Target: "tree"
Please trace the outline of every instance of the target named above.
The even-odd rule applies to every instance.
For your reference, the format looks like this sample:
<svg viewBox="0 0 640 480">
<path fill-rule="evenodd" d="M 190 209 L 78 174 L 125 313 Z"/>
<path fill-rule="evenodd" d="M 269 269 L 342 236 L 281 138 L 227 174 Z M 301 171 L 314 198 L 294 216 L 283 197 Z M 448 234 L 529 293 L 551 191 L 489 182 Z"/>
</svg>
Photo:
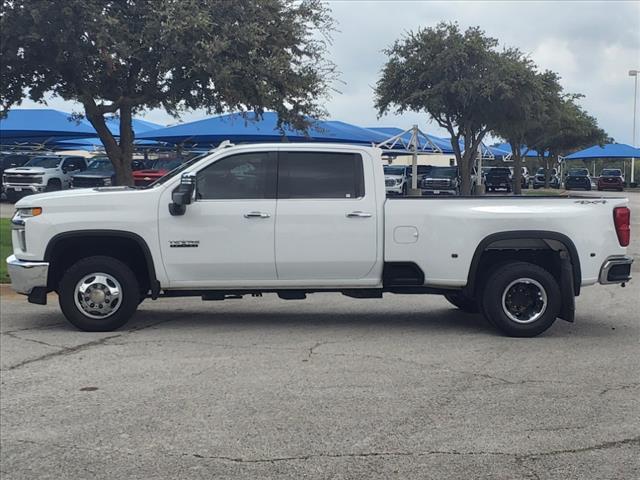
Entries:
<svg viewBox="0 0 640 480">
<path fill-rule="evenodd" d="M 544 108 L 543 113 L 531 128 L 529 135 L 529 146 L 537 151 L 538 157 L 545 169 L 545 187 L 549 188 L 550 178 L 550 171 L 558 156 L 568 154 L 576 150 L 597 144 L 602 145 L 613 141 L 604 130 L 599 127 L 595 118 L 590 115 L 576 103 L 583 95 L 562 93 L 562 88 L 559 84 L 557 75 L 547 72 L 545 80 L 546 87 L 544 99 Z"/>
<path fill-rule="evenodd" d="M 375 105 L 381 115 L 392 109 L 398 113 L 408 111 L 425 112 L 440 126 L 446 129 L 451 137 L 451 143 L 462 178 L 462 194 L 471 193 L 471 173 L 478 149 L 487 132 L 494 126 L 496 115 L 500 114 L 492 100 L 497 96 L 501 79 L 497 68 L 500 58 L 496 49 L 498 41 L 485 35 L 483 31 L 475 27 L 462 32 L 457 24 L 441 23 L 433 28 L 425 28 L 408 34 L 404 39 L 396 41 L 393 46 L 384 52 L 389 56 L 375 90 Z"/>
<path fill-rule="evenodd" d="M 515 194 L 521 194 L 521 186 L 523 158 L 528 152 L 528 145 L 532 138 L 532 128 L 544 113 L 545 80 L 548 73 L 538 74 L 532 61 L 516 49 L 509 49 L 501 54 L 500 63 L 496 66 L 501 74 L 500 90 L 496 100 L 496 106 L 501 114 L 496 116 L 495 120 L 496 124 L 493 133 L 505 139 L 511 147 L 514 171 L 513 180 L 513 190 Z"/>
<path fill-rule="evenodd" d="M 42 103 L 49 94 L 82 103 L 86 117 L 95 128 L 115 169 L 118 183 L 132 185 L 131 162 L 135 140 L 130 120 L 136 112 L 161 107 L 174 116 L 187 109 L 205 108 L 207 112 L 221 113 L 227 110 L 256 110 L 259 114 L 268 109 L 278 112 L 280 123 L 306 129 L 305 115 L 322 116 L 319 101 L 327 92 L 335 71 L 333 65 L 323 59 L 333 23 L 325 6 L 318 0 L 67 0 L 61 3 L 48 0 L 4 0 L 0 17 L 1 55 L 0 99 L 4 111 L 26 97 Z M 120 135 L 118 142 L 105 122 L 105 115 L 119 115 Z"/>
</svg>

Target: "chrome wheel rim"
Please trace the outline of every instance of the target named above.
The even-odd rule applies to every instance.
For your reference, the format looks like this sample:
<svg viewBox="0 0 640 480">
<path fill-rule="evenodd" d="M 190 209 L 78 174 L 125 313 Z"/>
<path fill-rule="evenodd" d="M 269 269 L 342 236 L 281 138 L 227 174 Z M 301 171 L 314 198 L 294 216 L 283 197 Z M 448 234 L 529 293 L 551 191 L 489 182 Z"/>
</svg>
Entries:
<svg viewBox="0 0 640 480">
<path fill-rule="evenodd" d="M 75 290 L 75 303 L 78 309 L 86 316 L 93 319 L 104 319 L 114 314 L 120 307 L 122 303 L 122 289 L 120 284 L 116 278 L 109 274 L 98 272 L 84 276 L 77 284 Z"/>
<path fill-rule="evenodd" d="M 546 310 L 548 301 L 546 291 L 542 285 L 536 280 L 529 278 L 520 278 L 511 282 L 504 290 L 502 297 L 502 307 L 504 312 L 510 320 L 520 324 L 528 324 L 534 322 L 543 316 Z"/>
</svg>

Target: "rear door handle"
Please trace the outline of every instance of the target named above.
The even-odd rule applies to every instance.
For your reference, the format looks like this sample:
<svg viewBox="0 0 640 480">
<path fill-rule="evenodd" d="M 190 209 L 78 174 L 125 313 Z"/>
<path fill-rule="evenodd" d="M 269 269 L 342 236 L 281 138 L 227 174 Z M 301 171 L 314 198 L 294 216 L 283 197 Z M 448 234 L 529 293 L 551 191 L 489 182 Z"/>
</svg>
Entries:
<svg viewBox="0 0 640 480">
<path fill-rule="evenodd" d="M 352 211 L 354 212 L 347 213 L 346 216 L 348 218 L 367 218 L 372 217 L 372 214 L 367 212 L 357 211 Z"/>
<path fill-rule="evenodd" d="M 262 212 L 257 211 L 253 211 L 245 214 L 244 215 L 245 218 L 269 218 L 270 214 Z"/>
</svg>

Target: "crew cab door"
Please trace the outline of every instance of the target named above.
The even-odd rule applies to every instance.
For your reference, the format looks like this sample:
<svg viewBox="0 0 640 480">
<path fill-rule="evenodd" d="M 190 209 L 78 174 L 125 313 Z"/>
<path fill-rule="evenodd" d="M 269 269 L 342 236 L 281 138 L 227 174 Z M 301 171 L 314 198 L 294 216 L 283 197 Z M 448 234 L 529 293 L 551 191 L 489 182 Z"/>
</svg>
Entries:
<svg viewBox="0 0 640 480">
<path fill-rule="evenodd" d="M 160 204 L 159 223 L 161 249 L 166 272 L 172 287 L 236 287 L 267 284 L 276 280 L 274 249 L 274 229 L 276 209 L 276 152 L 253 152 L 235 154 L 218 159 L 196 172 L 196 187 L 195 200 L 182 216 L 171 216 L 168 211 L 172 189 L 167 189 Z"/>
<path fill-rule="evenodd" d="M 312 284 L 322 286 L 335 286 L 349 284 L 354 281 L 360 285 L 368 284 L 361 279 L 369 279 L 372 283 L 379 282 L 380 272 L 373 271 L 378 259 L 378 216 L 372 167 L 364 168 L 363 162 L 373 160 L 358 153 L 323 151 L 316 152 L 288 150 L 283 149 L 279 155 L 278 180 L 278 200 L 275 231 L 275 252 L 277 272 L 279 281 L 297 281 L 299 285 Z"/>
</svg>

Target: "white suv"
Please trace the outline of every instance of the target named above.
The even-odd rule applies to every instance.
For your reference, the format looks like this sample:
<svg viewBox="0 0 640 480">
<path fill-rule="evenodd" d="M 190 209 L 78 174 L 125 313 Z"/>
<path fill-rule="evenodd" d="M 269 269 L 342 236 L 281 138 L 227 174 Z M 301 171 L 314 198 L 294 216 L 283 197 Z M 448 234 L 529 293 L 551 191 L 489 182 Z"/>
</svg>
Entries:
<svg viewBox="0 0 640 480">
<path fill-rule="evenodd" d="M 8 201 L 13 203 L 26 194 L 65 189 L 70 187 L 72 173 L 73 174 L 86 169 L 86 162 L 83 157 L 75 156 L 44 155 L 32 158 L 23 166 L 5 170 L 3 177 L 3 188 Z"/>
</svg>

